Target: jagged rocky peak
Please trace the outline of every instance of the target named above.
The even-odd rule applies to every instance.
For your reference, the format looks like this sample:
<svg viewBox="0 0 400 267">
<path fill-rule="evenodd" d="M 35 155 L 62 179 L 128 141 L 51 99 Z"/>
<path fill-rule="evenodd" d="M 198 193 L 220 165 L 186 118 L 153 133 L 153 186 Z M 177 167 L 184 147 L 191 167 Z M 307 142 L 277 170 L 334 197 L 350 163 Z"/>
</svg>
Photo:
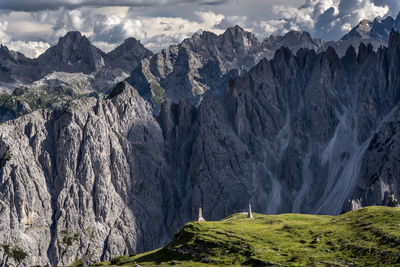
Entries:
<svg viewBox="0 0 400 267">
<path fill-rule="evenodd" d="M 111 52 L 107 54 L 106 59 L 106 66 L 109 68 L 120 68 L 125 71 L 129 73 L 135 69 L 138 65 L 142 59 L 153 56 L 153 54 L 150 50 L 146 49 L 140 41 L 132 37 L 125 40 L 123 44 L 120 45 Z"/>
<path fill-rule="evenodd" d="M 18 82 L 30 82 L 38 78 L 38 73 L 36 64 L 35 60 L 25 57 L 22 53 L 7 49 L 9 48 L 1 44 L 0 49 L 0 81 L 5 82 L 9 84 L 12 89 L 13 83 Z"/>
<path fill-rule="evenodd" d="M 168 98 L 177 102 L 183 95 L 195 103 L 198 103 L 204 94 L 211 92 L 214 94 L 223 94 L 225 87 L 227 81 L 237 75 L 241 70 L 250 68 L 256 64 L 264 55 L 262 47 L 253 34 L 247 32 L 238 26 L 226 29 L 223 34 L 219 35 L 209 32 L 196 33 L 191 37 L 184 40 L 181 44 L 171 46 L 159 52 L 152 57 L 142 61 L 140 67 L 136 69 L 128 80 L 149 100 L 159 109 L 162 103 Z"/>
<path fill-rule="evenodd" d="M 372 24 L 374 24 L 369 20 L 363 20 L 347 34 L 343 37 L 342 36 L 342 40 L 347 40 L 353 37 L 357 38 L 361 38 L 365 39 L 370 37 L 370 33 L 372 28 Z"/>
<path fill-rule="evenodd" d="M 236 26 L 228 28 L 222 35 L 224 39 L 224 40 L 228 39 L 237 44 L 243 45 L 247 47 L 252 46 L 259 46 L 260 44 L 259 42 L 253 33 L 246 31 L 238 25 L 234 25 Z"/>
<path fill-rule="evenodd" d="M 324 42 L 319 39 L 313 39 L 309 33 L 292 31 L 281 37 L 272 36 L 262 43 L 258 41 L 255 35 L 237 25 L 227 29 L 223 34 L 219 35 L 206 31 L 195 34 L 178 45 L 174 45 L 159 52 L 151 58 L 142 61 L 140 67 L 136 69 L 128 80 L 149 100 L 159 108 L 161 103 L 168 98 L 176 102 L 183 96 L 198 104 L 206 94 L 221 95 L 225 92 L 227 83 L 233 77 L 250 69 L 265 57 L 269 59 L 273 58 L 275 51 L 282 46 L 286 46 L 295 53 L 301 48 L 305 48 L 317 50 L 324 46 Z"/>
<path fill-rule="evenodd" d="M 341 40 L 350 40 L 354 38 L 357 39 L 367 39 L 365 40 L 371 39 L 382 42 L 387 44 L 391 30 L 394 29 L 398 31 L 400 30 L 400 13 L 395 19 L 390 16 L 384 18 L 376 17 L 373 21 L 367 20 L 363 20 L 347 34 L 343 36 Z"/>
<path fill-rule="evenodd" d="M 13 55 L 9 49 L 8 48 L 8 47 L 1 44 L 0 45 L 0 57 L 3 59 L 14 59 Z"/>
<path fill-rule="evenodd" d="M 87 38 L 77 31 L 70 31 L 64 36 L 59 38 L 59 40 L 58 45 L 65 46 L 69 46 L 77 44 L 81 39 L 86 39 L 87 41 Z"/>
<path fill-rule="evenodd" d="M 27 112 L 16 113 L 16 105 L 3 104 L 12 98 L 16 101 L 32 108 L 23 110 L 24 112 L 44 107 L 53 108 L 66 101 L 85 95 L 95 96 L 99 93 L 109 93 L 113 86 L 129 77 L 129 73 L 137 67 L 141 60 L 154 54 L 145 48 L 140 42 L 133 38 L 128 39 L 113 51 L 106 54 L 91 44 L 89 40 L 79 32 L 73 31 L 60 38 L 57 44 L 46 51 L 36 59 L 30 59 L 17 52 L 10 51 L 5 47 L 0 47 L 0 82 L 4 82 L 0 89 L 11 93 L 23 83 L 27 89 L 20 95 L 13 97 L 9 94 L 0 96 L 6 99 L 0 107 L 0 121 L 10 120 Z M 3 116 L 3 112 L 11 112 L 12 116 Z"/>
<path fill-rule="evenodd" d="M 50 48 L 38 58 L 39 63 L 42 67 L 44 72 L 58 71 L 69 72 L 77 72 L 90 73 L 99 69 L 104 66 L 104 61 L 105 53 L 91 44 L 89 40 L 79 32 L 73 31 L 68 33 L 63 37 L 61 37 L 56 45 Z"/>
<path fill-rule="evenodd" d="M 371 33 L 371 37 L 376 39 L 379 40 L 386 41 L 391 30 L 396 28 L 395 23 L 394 25 L 395 19 L 391 18 L 390 16 L 384 19 L 378 18 L 377 18 L 373 21 L 372 26 Z"/>
<path fill-rule="evenodd" d="M 268 38 L 264 40 L 263 44 L 262 44 L 264 48 L 271 51 L 275 51 L 281 47 L 279 46 L 285 46 L 289 48 L 292 52 L 296 53 L 299 49 L 304 48 L 313 49 L 317 51 L 318 50 L 323 47 L 324 43 L 323 39 L 313 39 L 308 32 L 303 32 L 292 30 L 282 36 L 272 35 Z"/>
<path fill-rule="evenodd" d="M 2 44 L 0 44 L 0 60 L 10 60 L 14 62 L 15 63 L 30 64 L 34 64 L 34 60 L 26 57 L 24 54 L 17 51 L 11 50 L 6 46 Z"/>
<path fill-rule="evenodd" d="M 246 31 L 242 28 L 237 25 L 229 28 L 221 35 L 216 35 L 215 33 L 204 31 L 200 34 L 196 33 L 191 37 L 184 40 L 180 46 L 187 47 L 192 50 L 198 50 L 202 47 L 204 47 L 204 52 L 208 51 L 212 51 L 217 49 L 220 51 L 229 52 L 226 50 L 233 50 L 229 53 L 237 53 L 234 49 L 238 49 L 243 48 L 248 50 L 250 49 L 254 50 L 260 47 L 260 44 L 255 35 L 250 32 Z"/>
</svg>

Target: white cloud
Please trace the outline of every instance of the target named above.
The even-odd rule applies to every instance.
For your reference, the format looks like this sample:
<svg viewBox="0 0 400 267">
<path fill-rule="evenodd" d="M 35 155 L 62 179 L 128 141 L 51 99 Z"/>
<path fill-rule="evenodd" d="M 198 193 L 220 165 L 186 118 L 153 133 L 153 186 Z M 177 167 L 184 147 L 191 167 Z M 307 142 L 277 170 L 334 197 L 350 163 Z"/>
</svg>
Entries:
<svg viewBox="0 0 400 267">
<path fill-rule="evenodd" d="M 7 33 L 8 25 L 8 21 L 2 21 L 4 22 L 0 22 L 0 39 L 2 44 L 5 44 L 9 42 L 10 40 L 10 38 L 8 34 Z"/>
<path fill-rule="evenodd" d="M 12 41 L 10 36 L 8 33 L 8 29 L 9 23 L 6 21 L 2 21 L 4 22 L 0 22 L 0 39 L 2 44 L 6 46 L 11 50 L 19 51 L 27 56 L 32 58 L 36 57 L 42 53 L 47 49 L 51 46 L 47 43 L 43 42 L 37 42 L 31 41 L 27 42 L 23 41 Z"/>
<path fill-rule="evenodd" d="M 187 19 L 174 17 L 140 17 L 138 18 L 142 23 L 146 38 L 142 42 L 150 49 L 156 51 L 169 45 L 178 43 L 189 37 L 200 30 L 212 31 L 219 34 L 224 31 L 218 28 L 218 26 L 225 17 L 221 14 L 216 14 L 212 12 L 195 12 L 200 21 L 192 21 Z"/>
<path fill-rule="evenodd" d="M 108 52 L 128 38 L 133 37 L 141 41 L 146 47 L 155 51 L 180 42 L 184 39 L 201 30 L 213 31 L 219 34 L 226 30 L 218 27 L 225 18 L 224 15 L 215 13 L 210 11 L 195 11 L 193 19 L 188 19 L 180 17 L 164 17 L 136 16 L 126 8 L 120 8 L 112 7 L 112 11 L 119 11 L 114 14 L 108 9 L 104 8 L 85 8 L 70 10 L 64 8 L 54 11 L 45 11 L 35 12 L 30 14 L 25 12 L 18 12 L 17 25 L 21 20 L 30 27 L 14 27 L 12 36 L 7 23 L 3 22 L 0 29 L 0 35 L 6 45 L 25 53 L 32 57 L 38 54 L 38 52 L 48 48 L 49 44 L 55 44 L 61 36 L 65 35 L 69 31 L 75 30 L 81 32 L 85 35 L 96 45 Z M 42 38 L 35 40 L 18 40 L 13 36 L 25 36 L 42 36 Z M 47 36 L 35 34 L 45 28 Z M 14 12 L 8 17 L 15 16 L 16 12 Z M 29 53 L 29 45 L 33 50 Z M 26 23 L 29 19 L 32 23 Z M 3 17 L 5 21 L 7 17 Z"/>
<path fill-rule="evenodd" d="M 31 58 L 35 58 L 37 57 L 50 47 L 50 43 L 27 41 L 29 42 L 21 41 L 12 41 L 6 44 L 6 46 L 11 50 L 18 51 L 22 53 L 27 57 Z"/>
<path fill-rule="evenodd" d="M 379 5 L 371 0 L 306 0 L 305 4 L 299 8 L 282 5 L 274 6 L 273 11 L 286 22 L 279 27 L 275 27 L 276 33 L 281 34 L 290 30 L 303 30 L 311 32 L 312 34 L 325 39 L 338 39 L 358 23 L 361 19 L 373 19 L 378 16 L 383 17 L 389 13 L 389 5 Z M 264 25 L 272 24 L 270 29 L 274 29 L 273 25 L 276 25 L 276 20 L 274 21 L 265 21 Z"/>
<path fill-rule="evenodd" d="M 114 15 L 109 16 L 103 15 L 95 15 L 95 24 L 93 28 L 93 33 L 91 37 L 94 41 L 103 42 L 111 44 L 122 43 L 126 39 L 130 37 L 134 37 L 137 39 L 144 39 L 145 35 L 143 30 L 143 26 L 141 21 L 136 19 L 131 19 L 126 17 L 122 19 L 120 16 Z"/>
</svg>

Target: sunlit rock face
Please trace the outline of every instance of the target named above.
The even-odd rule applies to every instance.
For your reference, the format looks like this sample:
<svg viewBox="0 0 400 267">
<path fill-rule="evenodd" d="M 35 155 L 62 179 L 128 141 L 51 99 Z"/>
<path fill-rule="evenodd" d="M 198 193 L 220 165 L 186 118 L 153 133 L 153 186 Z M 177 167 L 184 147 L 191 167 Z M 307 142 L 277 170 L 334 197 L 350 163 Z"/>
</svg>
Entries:
<svg viewBox="0 0 400 267">
<path fill-rule="evenodd" d="M 82 257 L 87 262 L 106 259 L 119 254 L 126 254 L 153 249 L 170 239 L 173 218 L 172 194 L 170 182 L 166 175 L 164 159 L 164 147 L 162 131 L 153 116 L 151 107 L 139 95 L 136 91 L 124 82 L 115 88 L 109 99 L 101 100 L 91 98 L 72 101 L 60 110 L 52 111 L 40 110 L 0 125 L 0 151 L 2 155 L 0 177 L 0 242 L 15 244 L 27 251 L 30 256 L 24 263 L 31 265 L 67 265 Z"/>
</svg>

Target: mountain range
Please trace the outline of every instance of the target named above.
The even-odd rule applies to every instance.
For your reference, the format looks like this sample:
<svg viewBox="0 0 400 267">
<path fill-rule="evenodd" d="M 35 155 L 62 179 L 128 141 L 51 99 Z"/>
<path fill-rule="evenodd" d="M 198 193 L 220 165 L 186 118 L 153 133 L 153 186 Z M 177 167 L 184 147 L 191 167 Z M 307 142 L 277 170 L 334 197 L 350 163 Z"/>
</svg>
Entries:
<svg viewBox="0 0 400 267">
<path fill-rule="evenodd" d="M 29 59 L 2 46 L 0 50 L 0 75 L 6 92 L 0 97 L 0 113 L 4 122 L 0 126 L 0 243 L 19 248 L 30 256 L 23 260 L 25 265 L 68 265 L 79 259 L 87 263 L 110 259 L 115 256 L 151 250 L 168 243 L 176 230 L 195 217 L 199 207 L 203 208 L 205 219 L 217 220 L 243 210 L 251 203 L 255 211 L 267 214 L 293 212 L 334 215 L 369 205 L 393 205 L 400 196 L 399 182 L 396 177 L 399 172 L 400 78 L 400 34 L 395 31 L 396 18 L 372 21 L 373 31 L 361 26 L 369 23 L 363 22 L 335 45 L 311 37 L 308 33 L 292 31 L 283 36 L 272 36 L 262 42 L 238 26 L 227 29 L 221 36 L 206 31 L 154 54 L 132 37 L 108 54 L 90 44 L 89 40 L 77 32 L 70 32 L 37 59 Z M 363 42 L 369 38 L 386 45 L 377 47 Z M 0 250 L 0 260 L 7 256 L 4 248 Z M 389 26 L 389 38 L 383 37 Z"/>
</svg>

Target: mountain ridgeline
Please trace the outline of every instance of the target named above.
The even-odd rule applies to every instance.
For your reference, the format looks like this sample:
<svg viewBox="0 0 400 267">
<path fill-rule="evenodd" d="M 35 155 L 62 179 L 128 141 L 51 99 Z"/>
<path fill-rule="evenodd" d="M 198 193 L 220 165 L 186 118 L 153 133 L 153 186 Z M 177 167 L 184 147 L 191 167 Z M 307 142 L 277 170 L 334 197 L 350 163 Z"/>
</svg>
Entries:
<svg viewBox="0 0 400 267">
<path fill-rule="evenodd" d="M 129 76 L 130 72 L 138 66 L 141 60 L 154 54 L 145 48 L 140 42 L 133 38 L 129 38 L 122 44 L 107 54 L 91 44 L 89 40 L 78 32 L 70 32 L 60 38 L 57 44 L 46 51 L 36 59 L 30 59 L 19 53 L 9 50 L 4 45 L 0 49 L 0 121 L 7 121 L 41 108 L 53 108 L 73 99 L 107 93 L 115 84 L 124 80 Z"/>
<path fill-rule="evenodd" d="M 273 36 L 260 43 L 253 34 L 244 30 L 239 25 L 226 30 L 221 36 L 210 32 L 204 32 L 200 34 L 196 34 L 190 38 L 184 40 L 181 44 L 171 46 L 142 61 L 140 66 L 132 72 L 127 81 L 140 91 L 142 96 L 151 101 L 158 110 L 167 98 L 177 102 L 182 96 L 197 104 L 208 94 L 221 95 L 225 92 L 227 81 L 248 70 L 265 57 L 270 59 L 281 46 L 286 46 L 294 52 L 301 48 L 306 47 L 310 49 L 318 50 L 323 48 L 323 41 L 319 39 L 314 39 L 306 32 L 291 31 L 283 36 Z"/>
<path fill-rule="evenodd" d="M 132 38 L 126 40 L 126 42 L 107 54 L 91 44 L 89 40 L 79 32 L 68 32 L 65 36 L 60 38 L 57 44 L 47 50 L 36 59 L 30 59 L 19 53 L 13 51 L 9 51 L 6 47 L 2 46 L 1 52 L 0 62 L 3 67 L 0 70 L 1 81 L 6 82 L 14 81 L 15 82 L 30 82 L 38 80 L 53 72 L 80 73 L 90 74 L 99 70 L 105 67 L 110 68 L 119 68 L 128 72 L 135 68 L 142 59 L 153 54 L 148 50 L 139 42 Z M 115 62 L 119 62 L 118 67 Z"/>
<path fill-rule="evenodd" d="M 68 77 L 71 64 L 85 75 L 96 75 L 115 66 L 133 70 L 130 77 L 115 86 L 105 98 L 101 95 L 80 97 L 50 109 L 40 109 L 0 124 L 0 243 L 26 252 L 30 256 L 23 259 L 24 265 L 67 265 L 81 259 L 88 263 L 157 248 L 171 241 L 175 231 L 194 218 L 200 206 L 206 220 L 217 220 L 246 209 L 250 201 L 256 212 L 267 214 L 294 212 L 334 215 L 368 205 L 396 205 L 400 192 L 397 176 L 399 172 L 400 82 L 400 34 L 391 32 L 387 47 L 374 48 L 370 45 L 350 46 L 341 58 L 332 47 L 315 52 L 324 43 L 311 38 L 308 34 L 292 32 L 285 37 L 272 37 L 262 44 L 237 26 L 218 36 L 206 32 L 153 55 L 145 50 L 129 53 L 132 47 L 139 47 L 134 40 L 129 40 L 109 54 L 104 54 L 74 32 L 33 62 L 56 60 L 45 72 L 57 71 Z M 312 47 L 302 48 L 295 41 L 292 48 L 265 49 L 266 43 L 273 47 L 283 40 L 291 39 L 308 43 Z M 6 61 L 17 65 L 27 59 L 20 54 L 9 52 L 12 56 Z M 14 260 L 3 247 L 0 251 L 0 259 Z M 162 101 L 154 102 L 154 91 L 159 94 Z M 272 51 L 274 55 L 272 59 L 261 58 Z M 121 62 L 112 60 L 120 54 Z M 143 59 L 134 63 L 135 55 Z M 154 116 L 154 108 L 158 109 L 158 115 Z"/>
</svg>

